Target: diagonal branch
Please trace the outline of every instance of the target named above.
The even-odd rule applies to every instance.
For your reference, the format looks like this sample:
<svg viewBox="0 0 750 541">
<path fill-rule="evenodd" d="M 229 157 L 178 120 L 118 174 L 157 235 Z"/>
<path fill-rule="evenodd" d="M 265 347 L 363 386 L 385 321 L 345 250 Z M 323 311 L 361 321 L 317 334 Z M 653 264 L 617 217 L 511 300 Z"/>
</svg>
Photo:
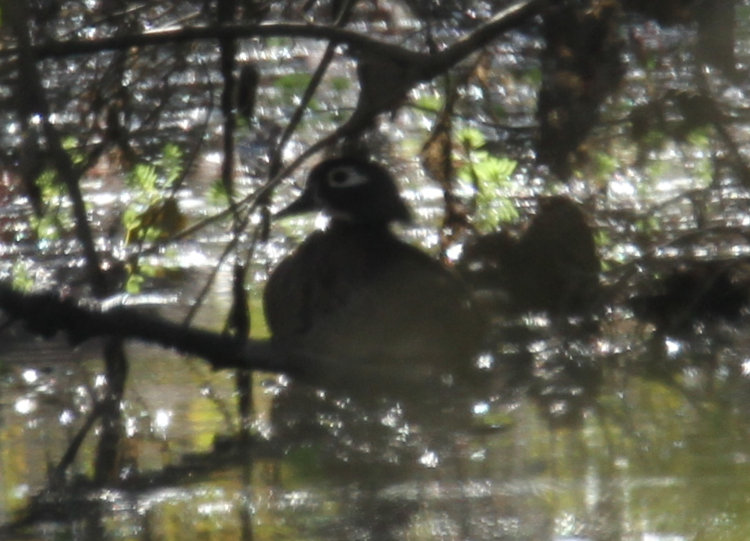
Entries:
<svg viewBox="0 0 750 541">
<path fill-rule="evenodd" d="M 426 80 L 459 62 L 506 31 L 515 27 L 541 12 L 550 0 L 520 0 L 498 13 L 487 22 L 457 42 L 436 54 L 416 52 L 401 46 L 380 41 L 364 34 L 334 26 L 293 23 L 277 23 L 254 25 L 230 25 L 181 28 L 87 40 L 75 40 L 60 42 L 52 40 L 34 47 L 33 52 L 38 59 L 56 58 L 84 54 L 92 54 L 106 51 L 208 40 L 268 37 L 288 37 L 316 39 L 335 42 L 359 50 L 366 50 L 371 55 L 376 55 L 393 62 L 420 68 Z M 19 53 L 17 48 L 0 49 L 0 58 L 14 56 Z"/>
<path fill-rule="evenodd" d="M 174 349 L 182 353 L 206 358 L 216 368 L 257 368 L 275 372 L 293 370 L 288 366 L 269 358 L 274 356 L 267 342 L 259 342 L 246 349 L 239 347 L 240 342 L 228 336 L 208 331 L 195 329 L 126 307 L 121 307 L 105 310 L 93 306 L 87 307 L 70 298 L 62 298 L 55 292 L 29 293 L 20 293 L 7 284 L 0 284 L 0 309 L 12 319 L 24 321 L 30 332 L 49 338 L 59 332 L 65 332 L 73 345 L 95 337 L 107 336 L 125 339 L 136 339 Z"/>
</svg>

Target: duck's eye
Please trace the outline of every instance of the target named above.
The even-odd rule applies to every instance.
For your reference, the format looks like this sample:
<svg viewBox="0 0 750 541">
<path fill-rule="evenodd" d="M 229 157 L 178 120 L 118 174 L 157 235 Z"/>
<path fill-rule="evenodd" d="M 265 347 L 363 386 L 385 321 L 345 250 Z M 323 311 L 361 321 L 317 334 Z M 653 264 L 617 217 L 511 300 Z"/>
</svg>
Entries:
<svg viewBox="0 0 750 541">
<path fill-rule="evenodd" d="M 350 187 L 360 185 L 366 183 L 368 180 L 366 176 L 358 172 L 352 167 L 338 167 L 331 170 L 327 176 L 329 185 L 333 187 L 340 188 Z"/>
</svg>

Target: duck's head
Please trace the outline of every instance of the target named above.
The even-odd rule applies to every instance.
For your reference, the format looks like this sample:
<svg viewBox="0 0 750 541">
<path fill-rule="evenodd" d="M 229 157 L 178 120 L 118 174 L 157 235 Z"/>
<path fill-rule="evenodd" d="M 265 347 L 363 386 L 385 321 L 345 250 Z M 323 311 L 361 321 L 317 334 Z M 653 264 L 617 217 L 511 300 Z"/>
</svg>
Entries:
<svg viewBox="0 0 750 541">
<path fill-rule="evenodd" d="M 399 194 L 395 181 L 385 168 L 373 162 L 351 157 L 341 157 L 323 161 L 314 167 L 310 172 L 303 192 L 298 199 L 276 214 L 276 218 L 315 211 L 322 211 L 329 215 L 334 221 L 363 224 L 385 224 L 395 221 L 410 221 L 409 210 Z"/>
</svg>

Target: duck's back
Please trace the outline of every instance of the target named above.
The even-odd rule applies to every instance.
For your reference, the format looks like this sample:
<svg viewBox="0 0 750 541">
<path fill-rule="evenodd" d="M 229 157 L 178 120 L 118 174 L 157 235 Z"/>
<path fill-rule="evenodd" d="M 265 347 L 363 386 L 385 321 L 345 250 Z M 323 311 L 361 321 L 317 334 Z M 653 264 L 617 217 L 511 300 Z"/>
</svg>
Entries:
<svg viewBox="0 0 750 541">
<path fill-rule="evenodd" d="M 419 250 L 397 239 L 384 227 L 346 225 L 313 234 L 273 272 L 265 291 L 266 316 L 275 341 L 283 345 L 303 350 L 310 355 L 322 355 L 354 362 L 423 363 L 438 366 L 447 362 L 470 362 L 469 357 L 477 345 L 479 325 L 462 282 L 451 272 Z"/>
</svg>

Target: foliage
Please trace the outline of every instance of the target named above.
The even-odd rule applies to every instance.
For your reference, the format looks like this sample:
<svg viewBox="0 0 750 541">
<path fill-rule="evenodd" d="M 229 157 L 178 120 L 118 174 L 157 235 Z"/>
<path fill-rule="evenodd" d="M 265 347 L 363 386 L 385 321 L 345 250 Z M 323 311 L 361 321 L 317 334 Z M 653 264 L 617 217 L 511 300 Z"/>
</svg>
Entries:
<svg viewBox="0 0 750 541">
<path fill-rule="evenodd" d="M 182 154 L 179 148 L 173 144 L 166 144 L 160 158 L 153 164 L 136 164 L 126 179 L 134 198 L 123 214 L 123 223 L 126 229 L 126 244 L 149 242 L 167 238 L 185 227 L 185 218 L 173 193 L 176 181 L 180 179 L 183 173 Z"/>
<path fill-rule="evenodd" d="M 226 205 L 229 201 L 229 196 L 225 185 L 220 179 L 216 179 L 211 183 L 210 188 L 208 192 L 208 199 L 212 204 L 221 206 Z"/>
<path fill-rule="evenodd" d="M 518 218 L 518 213 L 510 196 L 509 198 L 510 179 L 517 165 L 516 161 L 508 158 L 495 156 L 483 149 L 486 143 L 485 137 L 479 130 L 471 128 L 465 128 L 458 133 L 457 137 L 461 154 L 456 159 L 462 164 L 458 170 L 458 178 L 466 184 L 473 186 L 477 192 L 476 197 L 477 206 L 475 224 L 480 231 L 487 232 L 495 230 L 502 224 L 512 222 Z"/>
<path fill-rule="evenodd" d="M 298 98 L 303 90 L 307 87 L 311 80 L 311 75 L 308 73 L 293 72 L 282 76 L 276 79 L 273 85 L 282 92 L 282 101 L 288 103 Z"/>
<path fill-rule="evenodd" d="M 428 112 L 437 113 L 444 107 L 444 100 L 442 94 L 435 94 L 423 94 L 419 95 L 415 102 L 416 106 Z"/>
<path fill-rule="evenodd" d="M 31 291 L 34 286 L 34 280 L 27 260 L 19 259 L 13 265 L 11 272 L 11 283 L 14 289 L 21 291 Z"/>
<path fill-rule="evenodd" d="M 180 207 L 174 192 L 183 174 L 183 154 L 178 146 L 170 143 L 165 145 L 161 154 L 154 164 L 139 163 L 134 166 L 127 178 L 127 184 L 133 196 L 131 202 L 123 213 L 122 221 L 126 231 L 125 245 L 149 243 L 165 240 L 182 230 L 186 224 L 186 218 Z M 128 268 L 129 272 L 125 287 L 128 293 L 140 293 L 147 277 L 156 277 L 163 271 L 158 267 L 132 257 Z"/>
</svg>

